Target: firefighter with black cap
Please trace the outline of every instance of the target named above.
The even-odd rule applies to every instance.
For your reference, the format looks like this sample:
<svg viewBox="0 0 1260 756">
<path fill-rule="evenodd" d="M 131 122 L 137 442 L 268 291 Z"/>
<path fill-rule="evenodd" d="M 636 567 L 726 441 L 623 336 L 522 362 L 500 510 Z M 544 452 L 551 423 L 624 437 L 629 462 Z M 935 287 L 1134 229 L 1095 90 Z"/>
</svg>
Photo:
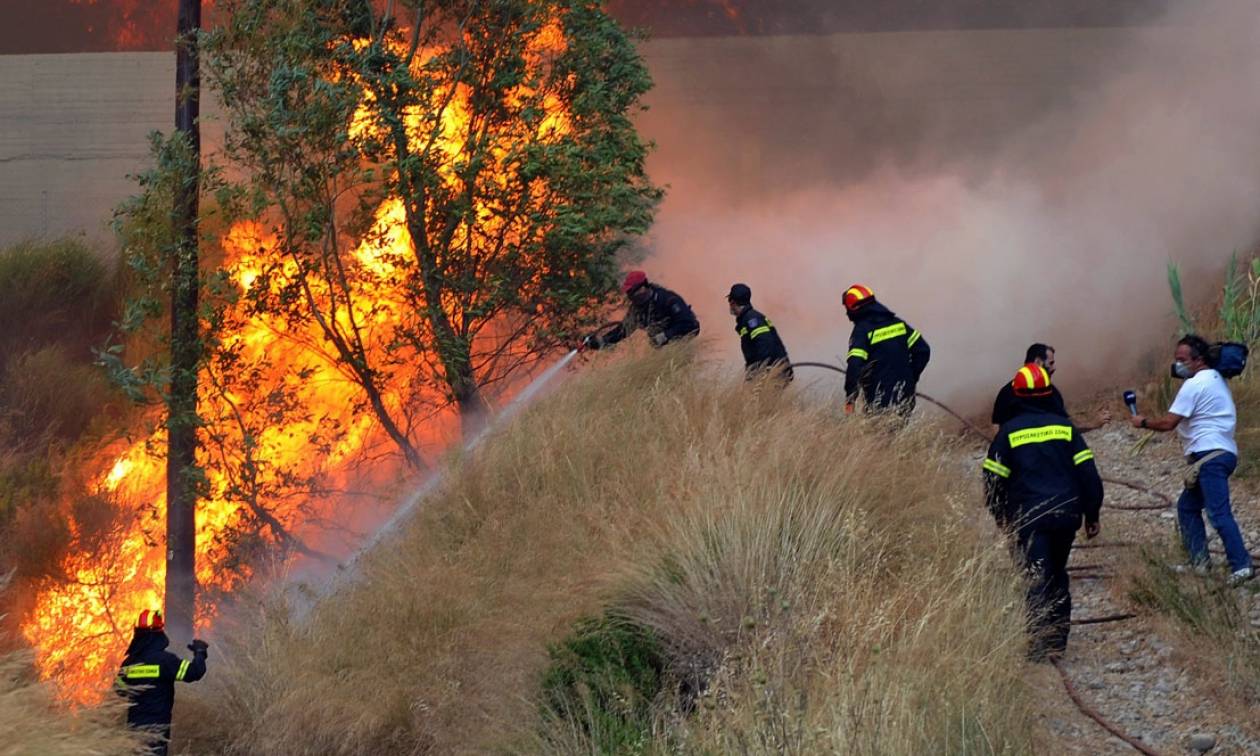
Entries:
<svg viewBox="0 0 1260 756">
<path fill-rule="evenodd" d="M 1087 539 L 1100 533 L 1099 515 L 1104 492 L 1093 454 L 1071 420 L 1058 412 L 1047 369 L 1031 362 L 1020 369 L 1011 383 L 1017 402 L 1014 416 L 1001 425 L 983 462 L 987 505 L 1001 528 L 1015 535 L 1017 554 L 1028 572 L 1027 602 L 1033 638 L 1029 657 L 1035 661 L 1054 661 L 1065 652 L 1070 628 L 1071 604 L 1069 576 L 1066 569 L 1076 532 L 1084 521 Z"/>
<path fill-rule="evenodd" d="M 917 383 L 930 358 L 930 347 L 919 331 L 914 329 L 879 302 L 870 288 L 856 283 L 843 293 L 843 302 L 848 318 L 853 324 L 847 356 L 847 371 L 845 384 L 846 412 L 853 413 L 860 390 L 868 408 L 880 410 L 892 409 L 906 416 L 914 409 Z"/>
<path fill-rule="evenodd" d="M 683 338 L 698 335 L 700 328 L 699 323 L 690 306 L 675 292 L 649 282 L 644 272 L 635 270 L 628 273 L 623 281 L 622 290 L 630 303 L 625 319 L 605 331 L 585 337 L 583 343 L 584 348 L 597 349 L 618 343 L 636 330 L 643 328 L 653 346 L 660 347 Z"/>
<path fill-rule="evenodd" d="M 736 328 L 745 362 L 746 378 L 752 380 L 769 371 L 773 372 L 786 383 L 791 381 L 793 376 L 786 349 L 775 327 L 769 319 L 751 306 L 751 290 L 746 284 L 736 283 L 731 287 L 727 299 L 730 311 L 736 320 Z"/>
<path fill-rule="evenodd" d="M 145 610 L 140 614 L 116 683 L 120 694 L 129 700 L 127 719 L 129 725 L 160 737 L 160 741 L 153 744 L 149 753 L 159 756 L 165 756 L 168 749 L 176 682 L 195 682 L 205 676 L 208 644 L 201 640 L 194 640 L 187 646 L 193 653 L 192 660 L 184 660 L 166 650 L 170 642 L 164 631 L 164 618 L 159 610 Z"/>
</svg>

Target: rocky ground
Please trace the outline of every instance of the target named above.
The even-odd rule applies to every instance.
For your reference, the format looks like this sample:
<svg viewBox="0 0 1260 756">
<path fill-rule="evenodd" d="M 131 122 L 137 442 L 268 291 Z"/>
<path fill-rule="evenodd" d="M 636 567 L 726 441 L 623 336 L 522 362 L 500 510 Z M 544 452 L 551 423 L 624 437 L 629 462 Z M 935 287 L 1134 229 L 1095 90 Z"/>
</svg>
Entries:
<svg viewBox="0 0 1260 756">
<path fill-rule="evenodd" d="M 1209 751 L 1214 754 L 1260 754 L 1260 708 L 1249 708 L 1213 681 L 1192 653 L 1203 649 L 1188 648 L 1189 639 L 1169 620 L 1133 603 L 1125 576 L 1140 570 L 1140 546 L 1165 547 L 1175 542 L 1175 516 L 1172 508 L 1128 512 L 1115 507 L 1160 504 L 1158 498 L 1116 485 L 1109 485 L 1102 518 L 1103 533 L 1094 543 L 1107 545 L 1074 549 L 1070 569 L 1075 568 L 1072 586 L 1075 620 L 1132 612 L 1139 616 L 1120 622 L 1075 626 L 1061 667 L 1087 705 L 1154 752 L 1166 755 Z M 1177 438 L 1171 434 L 1158 435 L 1136 456 L 1130 452 L 1140 434 L 1125 423 L 1115 422 L 1086 436 L 1096 453 L 1102 475 L 1148 486 L 1175 499 L 1180 489 L 1183 464 Z M 1135 749 L 1110 734 L 1080 712 L 1067 695 L 1057 670 L 1047 664 L 1029 667 L 1029 682 L 1043 692 L 1048 705 L 1043 720 L 1046 753 L 1115 754 L 1136 753 Z M 1234 510 L 1252 553 L 1260 552 L 1260 500 L 1251 484 L 1234 484 Z M 1249 609 L 1250 632 L 1260 632 L 1260 580 L 1235 590 Z M 1210 547 L 1219 550 L 1220 544 L 1209 526 Z M 1223 573 L 1202 579 L 1222 580 Z"/>
</svg>

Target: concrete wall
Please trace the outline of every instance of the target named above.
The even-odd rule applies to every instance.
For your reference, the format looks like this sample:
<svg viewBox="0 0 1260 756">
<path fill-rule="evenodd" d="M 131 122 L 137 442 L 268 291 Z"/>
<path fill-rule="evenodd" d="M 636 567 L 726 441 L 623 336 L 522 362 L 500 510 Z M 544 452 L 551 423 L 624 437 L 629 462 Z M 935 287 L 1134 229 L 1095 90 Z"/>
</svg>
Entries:
<svg viewBox="0 0 1260 756">
<path fill-rule="evenodd" d="M 644 47 L 657 84 L 640 124 L 659 147 L 651 165 L 656 179 L 679 193 L 717 194 L 757 187 L 846 182 L 889 160 L 910 170 L 929 169 L 945 155 L 962 157 L 994 149 L 1006 135 L 1036 121 L 1048 110 L 1078 95 L 1092 73 L 1131 31 L 1120 29 L 916 32 L 795 37 L 742 37 L 658 40 Z M 173 55 L 160 53 L 0 56 L 0 245 L 23 237 L 81 232 L 104 238 L 111 209 L 134 190 L 127 176 L 146 166 L 148 131 L 172 128 Z"/>
</svg>

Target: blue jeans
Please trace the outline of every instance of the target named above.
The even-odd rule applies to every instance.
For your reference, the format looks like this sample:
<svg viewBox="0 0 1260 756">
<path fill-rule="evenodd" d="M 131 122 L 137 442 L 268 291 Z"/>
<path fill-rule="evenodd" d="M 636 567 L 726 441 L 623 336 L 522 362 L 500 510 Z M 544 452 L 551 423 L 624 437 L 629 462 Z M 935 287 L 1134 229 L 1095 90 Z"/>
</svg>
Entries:
<svg viewBox="0 0 1260 756">
<path fill-rule="evenodd" d="M 1237 466 L 1237 456 L 1227 452 L 1206 463 L 1200 468 L 1197 486 L 1183 491 L 1177 505 L 1178 519 L 1183 543 L 1192 564 L 1206 564 L 1209 560 L 1204 522 L 1201 514 L 1206 510 L 1208 519 L 1221 538 L 1231 570 L 1236 571 L 1251 566 L 1251 558 L 1246 548 L 1231 509 L 1228 479 Z M 1191 456 L 1196 461 L 1211 452 L 1201 452 Z"/>
</svg>

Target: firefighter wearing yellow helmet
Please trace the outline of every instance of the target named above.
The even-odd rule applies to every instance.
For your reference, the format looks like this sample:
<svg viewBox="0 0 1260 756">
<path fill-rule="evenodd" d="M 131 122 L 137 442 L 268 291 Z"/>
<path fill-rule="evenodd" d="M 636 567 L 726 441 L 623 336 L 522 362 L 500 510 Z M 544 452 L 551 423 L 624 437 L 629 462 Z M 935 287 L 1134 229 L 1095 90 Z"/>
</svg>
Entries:
<svg viewBox="0 0 1260 756">
<path fill-rule="evenodd" d="M 868 409 L 884 410 L 889 409 L 908 415 L 914 408 L 917 383 L 930 358 L 930 347 L 919 331 L 914 329 L 879 302 L 871 289 L 856 283 L 843 293 L 843 302 L 848 318 L 853 324 L 847 356 L 847 372 L 845 384 L 846 411 L 852 413 L 860 392 Z"/>
</svg>

